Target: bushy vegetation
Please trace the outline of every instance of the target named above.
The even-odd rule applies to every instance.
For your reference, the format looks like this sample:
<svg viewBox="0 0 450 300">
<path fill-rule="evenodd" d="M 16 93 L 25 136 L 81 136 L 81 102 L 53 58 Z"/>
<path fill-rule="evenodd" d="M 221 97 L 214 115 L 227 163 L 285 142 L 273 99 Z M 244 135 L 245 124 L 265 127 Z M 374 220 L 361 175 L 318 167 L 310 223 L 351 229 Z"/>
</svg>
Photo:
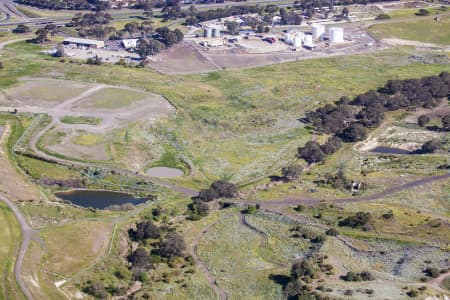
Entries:
<svg viewBox="0 0 450 300">
<path fill-rule="evenodd" d="M 339 226 L 346 226 L 354 228 L 359 228 L 365 226 L 371 219 L 371 214 L 368 212 L 357 212 L 355 215 L 347 217 L 339 222 Z"/>
<path fill-rule="evenodd" d="M 341 277 L 344 281 L 352 281 L 356 282 L 363 281 L 371 281 L 375 279 L 375 278 L 371 273 L 367 271 L 364 271 L 359 273 L 355 272 L 347 272 L 347 274 Z"/>
<path fill-rule="evenodd" d="M 315 141 L 308 142 L 304 147 L 300 148 L 298 154 L 300 158 L 304 158 L 309 163 L 319 162 L 325 159 L 326 154 L 331 154 L 339 148 L 341 140 L 336 139 L 337 136 L 346 142 L 354 142 L 366 139 L 366 128 L 373 128 L 379 126 L 384 118 L 385 111 L 394 111 L 400 109 L 411 109 L 419 107 L 429 108 L 436 107 L 444 97 L 448 97 L 450 89 L 450 74 L 447 72 L 443 72 L 438 76 L 430 76 L 419 79 L 391 80 L 386 83 L 384 87 L 378 89 L 378 91 L 371 90 L 354 98 L 351 102 L 348 97 L 343 96 L 337 101 L 335 105 L 328 104 L 315 110 L 305 114 L 305 120 L 313 125 L 317 131 L 329 134 L 334 134 L 334 137 L 329 139 L 322 147 Z M 445 127 L 443 122 L 443 129 L 450 124 L 450 117 L 445 120 Z M 426 123 L 424 118 L 422 118 L 422 122 Z"/>
</svg>

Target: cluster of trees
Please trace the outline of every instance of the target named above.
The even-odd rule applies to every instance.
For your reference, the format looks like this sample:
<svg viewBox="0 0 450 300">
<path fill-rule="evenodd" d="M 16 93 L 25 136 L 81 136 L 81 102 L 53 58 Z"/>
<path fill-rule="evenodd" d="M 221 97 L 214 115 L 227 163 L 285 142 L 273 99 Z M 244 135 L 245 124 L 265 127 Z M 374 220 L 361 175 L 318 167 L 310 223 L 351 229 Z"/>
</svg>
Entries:
<svg viewBox="0 0 450 300">
<path fill-rule="evenodd" d="M 116 32 L 115 28 L 107 25 L 113 20 L 111 15 L 102 11 L 97 11 L 93 13 L 88 13 L 84 14 L 78 13 L 75 16 L 67 26 L 76 27 L 78 34 L 82 37 L 94 37 L 98 39 L 103 39 L 107 36 L 111 34 Z"/>
<path fill-rule="evenodd" d="M 100 10 L 109 8 L 109 4 L 107 1 L 95 0 L 16 0 L 17 3 L 41 8 L 46 9 L 61 10 L 59 9 L 80 10 L 88 10 L 93 9 Z"/>
<path fill-rule="evenodd" d="M 306 143 L 304 147 L 298 148 L 298 157 L 303 159 L 309 163 L 317 163 L 322 161 L 325 159 L 326 155 L 330 155 L 334 153 L 342 146 L 342 139 L 336 136 L 332 136 L 322 145 L 321 145 L 315 141 L 310 141 Z"/>
<path fill-rule="evenodd" d="M 346 217 L 337 224 L 340 226 L 345 226 L 355 228 L 363 227 L 368 224 L 368 223 L 371 219 L 371 214 L 368 212 L 357 212 L 355 215 Z"/>
<path fill-rule="evenodd" d="M 208 189 L 202 189 L 197 196 L 192 198 L 193 202 L 188 206 L 188 210 L 191 220 L 197 220 L 204 216 L 208 215 L 209 208 L 207 203 L 216 199 L 223 198 L 232 198 L 238 196 L 238 187 L 234 184 L 230 182 L 224 180 L 220 180 L 212 183 Z"/>
<path fill-rule="evenodd" d="M 19 24 L 12 32 L 16 34 L 22 34 L 31 32 L 30 26 L 29 28 L 28 26 L 23 24 Z"/>
<path fill-rule="evenodd" d="M 58 29 L 56 25 L 52 24 L 49 24 L 44 27 L 39 29 L 35 32 L 35 36 L 36 35 L 33 41 L 33 42 L 41 44 L 42 43 L 44 43 L 50 41 L 50 37 L 54 37 L 58 31 Z"/>
<path fill-rule="evenodd" d="M 177 257 L 183 256 L 186 246 L 183 238 L 177 232 L 168 230 L 166 227 L 159 227 L 151 221 L 145 221 L 137 224 L 135 229 L 130 229 L 128 233 L 130 238 L 139 243 L 140 247 L 138 248 L 127 257 L 133 276 L 137 279 L 142 277 L 145 272 L 152 268 L 154 262 L 164 260 L 171 260 Z M 143 247 L 148 244 L 148 239 L 157 241 L 151 245 L 155 247 L 150 251 Z"/>
<path fill-rule="evenodd" d="M 324 264 L 324 259 L 327 257 L 319 256 L 318 257 L 309 259 L 303 259 L 293 263 L 291 269 L 288 283 L 284 287 L 284 293 L 287 299 L 300 299 L 323 300 L 329 300 L 336 299 L 332 297 L 319 292 L 320 291 L 333 291 L 322 287 L 317 287 L 317 291 L 314 291 L 312 286 L 310 285 L 314 279 L 318 279 L 320 276 L 320 272 L 324 272 L 331 275 L 333 271 L 333 265 Z"/>
<path fill-rule="evenodd" d="M 450 114 L 448 115 L 446 115 L 441 118 L 442 128 L 442 130 L 446 131 L 450 131 Z M 424 127 L 432 120 L 426 115 L 422 115 L 418 117 L 418 121 L 417 122 L 420 127 Z"/>
<path fill-rule="evenodd" d="M 220 8 L 202 11 L 197 11 L 194 13 L 192 13 L 186 21 L 187 24 L 192 25 L 202 22 L 215 19 L 219 19 L 227 17 L 248 14 L 254 14 L 256 13 L 261 14 L 264 12 L 264 8 L 259 6 L 229 6 L 231 7 Z"/>
<path fill-rule="evenodd" d="M 138 40 L 136 51 L 140 56 L 142 58 L 159 53 L 162 49 L 168 48 L 180 42 L 184 39 L 184 35 L 179 29 L 171 30 L 167 27 L 162 27 L 157 29 L 154 35 L 150 38 L 142 38 Z"/>
<path fill-rule="evenodd" d="M 305 121 L 311 123 L 317 131 L 333 135 L 346 142 L 353 142 L 362 140 L 366 138 L 366 128 L 370 128 L 377 127 L 383 121 L 385 111 L 392 111 L 400 109 L 410 109 L 418 107 L 431 108 L 436 106 L 441 102 L 442 98 L 449 96 L 450 86 L 450 74 L 447 72 L 443 72 L 437 76 L 430 76 L 417 79 L 393 80 L 388 81 L 384 87 L 378 89 L 377 91 L 371 90 L 356 97 L 351 101 L 348 97 L 343 96 L 334 105 L 328 104 L 311 112 L 307 112 L 305 116 Z M 325 157 L 324 149 L 317 142 L 309 142 L 304 147 L 299 149 L 299 157 L 303 158 L 310 163 L 322 161 Z M 448 126 L 450 129 L 450 117 L 443 122 L 443 127 Z M 333 144 L 330 140 L 330 151 L 334 150 Z"/>
<path fill-rule="evenodd" d="M 347 274 L 340 277 L 345 281 L 351 281 L 355 282 L 364 281 L 370 281 L 375 280 L 375 277 L 369 272 L 367 271 L 363 271 L 359 273 L 355 272 L 347 272 Z"/>
</svg>

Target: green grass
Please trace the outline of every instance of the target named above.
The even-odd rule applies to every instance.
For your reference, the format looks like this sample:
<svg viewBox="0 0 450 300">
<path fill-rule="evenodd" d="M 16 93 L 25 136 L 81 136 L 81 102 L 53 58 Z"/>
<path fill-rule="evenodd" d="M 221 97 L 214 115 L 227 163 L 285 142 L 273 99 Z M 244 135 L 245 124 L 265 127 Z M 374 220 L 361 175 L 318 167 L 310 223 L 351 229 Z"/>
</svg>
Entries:
<svg viewBox="0 0 450 300">
<path fill-rule="evenodd" d="M 105 88 L 99 91 L 98 91 L 86 98 L 83 102 L 87 104 L 88 107 L 97 108 L 115 109 L 125 107 L 144 99 L 146 97 L 145 93 L 129 90 L 117 88 Z"/>
<path fill-rule="evenodd" d="M 436 22 L 431 18 L 422 19 L 419 17 L 413 21 L 405 21 L 397 23 L 391 23 L 374 25 L 370 27 L 370 31 L 379 38 L 384 38 L 395 37 L 408 40 L 414 40 L 423 42 L 440 44 L 445 45 L 450 45 L 450 32 L 448 29 L 450 26 L 450 16 L 443 16 L 440 22 Z"/>
<path fill-rule="evenodd" d="M 80 124 L 97 125 L 101 124 L 102 121 L 101 118 L 85 116 L 65 116 L 61 118 L 60 121 L 67 124 Z"/>
<path fill-rule="evenodd" d="M 23 297 L 17 288 L 13 271 L 16 252 L 19 246 L 20 238 L 20 227 L 13 213 L 9 207 L 1 201 L 0 204 L 0 226 L 2 229 L 0 233 L 0 298 L 5 299 L 11 298 L 18 299 L 22 299 Z"/>
<path fill-rule="evenodd" d="M 149 128 L 142 126 L 130 133 L 128 141 L 124 141 L 123 135 L 111 135 L 111 143 L 122 143 L 122 149 L 129 149 L 139 144 L 140 153 L 153 153 L 155 148 L 162 144 L 167 145 L 182 157 L 191 161 L 195 167 L 187 185 L 224 178 L 237 182 L 245 182 L 287 165 L 295 158 L 296 148 L 310 139 L 310 131 L 297 121 L 306 111 L 336 100 L 343 95 L 352 96 L 383 85 L 388 79 L 417 78 L 426 75 L 434 75 L 450 68 L 449 64 L 421 64 L 407 59 L 415 50 L 406 47 L 382 51 L 377 53 L 333 58 L 314 59 L 250 69 L 218 72 L 200 75 L 168 76 L 146 69 L 125 68 L 118 66 L 93 66 L 63 63 L 42 56 L 32 49 L 22 49 L 23 43 L 7 46 L 4 57 L 9 60 L 14 56 L 15 67 L 20 68 L 35 62 L 39 67 L 37 74 L 60 73 L 67 79 L 118 85 L 127 84 L 132 87 L 163 95 L 177 106 L 178 113 L 166 121 Z M 111 90 L 107 96 L 100 91 L 96 96 L 100 106 L 113 107 L 117 105 L 128 105 L 132 100 L 112 100 L 123 97 Z M 161 160 L 164 150 L 149 158 L 146 167 Z M 0 77 L 0 86 L 11 84 Z M 125 159 L 116 162 L 129 165 Z"/>
<path fill-rule="evenodd" d="M 43 16 L 43 15 L 37 12 L 37 10 L 31 9 L 27 7 L 19 5 L 16 5 L 17 10 L 18 10 L 29 18 L 39 18 Z"/>
<path fill-rule="evenodd" d="M 85 146 L 94 145 L 98 143 L 100 141 L 101 137 L 98 135 L 97 135 L 90 133 L 81 133 L 81 134 L 74 137 L 71 141 L 75 144 Z"/>
<path fill-rule="evenodd" d="M 17 156 L 15 158 L 16 161 L 22 169 L 26 170 L 26 171 L 32 178 L 37 179 L 48 178 L 60 180 L 75 179 L 79 179 L 80 177 L 79 173 L 75 170 L 72 170 L 66 167 L 51 163 L 23 156 Z"/>
</svg>

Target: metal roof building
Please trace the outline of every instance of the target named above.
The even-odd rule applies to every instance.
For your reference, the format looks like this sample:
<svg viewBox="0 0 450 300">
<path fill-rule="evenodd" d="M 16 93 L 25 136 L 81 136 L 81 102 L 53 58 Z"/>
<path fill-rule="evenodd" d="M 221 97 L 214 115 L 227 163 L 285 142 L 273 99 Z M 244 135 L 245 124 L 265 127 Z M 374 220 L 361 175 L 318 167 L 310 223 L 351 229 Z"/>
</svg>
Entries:
<svg viewBox="0 0 450 300">
<path fill-rule="evenodd" d="M 79 47 L 93 48 L 96 49 L 100 48 L 104 48 L 105 44 L 104 41 L 95 40 L 89 39 L 78 38 L 72 37 L 68 37 L 70 38 L 66 38 L 63 42 L 64 45 L 73 45 Z"/>
</svg>

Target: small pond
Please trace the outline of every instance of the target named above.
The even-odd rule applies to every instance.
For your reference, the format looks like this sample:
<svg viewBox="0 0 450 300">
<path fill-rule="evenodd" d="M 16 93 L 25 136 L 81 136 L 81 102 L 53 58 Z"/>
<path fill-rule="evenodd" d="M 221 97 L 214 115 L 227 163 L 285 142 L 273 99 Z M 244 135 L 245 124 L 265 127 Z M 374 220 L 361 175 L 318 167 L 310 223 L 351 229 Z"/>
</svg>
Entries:
<svg viewBox="0 0 450 300">
<path fill-rule="evenodd" d="M 184 175 L 184 172 L 181 170 L 176 168 L 162 167 L 154 167 L 147 170 L 146 174 L 153 177 L 169 178 L 180 177 Z"/>
<path fill-rule="evenodd" d="M 396 148 L 380 146 L 379 146 L 370 150 L 370 152 L 374 153 L 391 154 L 398 154 L 405 155 L 411 154 L 415 153 L 407 150 Z"/>
<path fill-rule="evenodd" d="M 125 193 L 108 191 L 94 190 L 74 190 L 72 191 L 55 193 L 56 196 L 64 200 L 69 201 L 74 204 L 83 207 L 90 207 L 98 209 L 104 209 L 109 206 L 114 205 L 121 205 L 129 203 L 136 205 L 144 203 L 150 199 L 146 198 L 137 198 L 129 194 Z"/>
</svg>

